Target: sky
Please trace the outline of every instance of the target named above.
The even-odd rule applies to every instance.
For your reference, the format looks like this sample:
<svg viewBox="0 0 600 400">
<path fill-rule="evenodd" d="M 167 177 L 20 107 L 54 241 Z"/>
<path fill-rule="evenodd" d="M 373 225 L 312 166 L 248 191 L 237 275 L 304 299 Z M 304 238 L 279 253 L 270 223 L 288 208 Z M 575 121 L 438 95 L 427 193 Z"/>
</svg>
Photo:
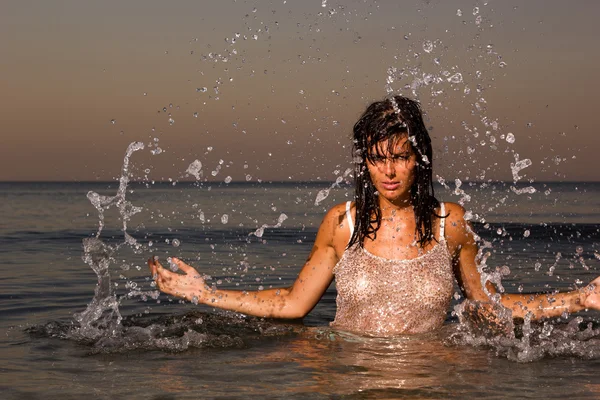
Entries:
<svg viewBox="0 0 600 400">
<path fill-rule="evenodd" d="M 202 162 L 203 180 L 311 180 L 332 181 L 351 165 L 351 129 L 368 104 L 395 92 L 421 100 L 434 145 L 434 175 L 446 180 L 600 181 L 600 139 L 595 126 L 600 85 L 597 75 L 600 2 L 589 0 L 567 2 L 555 0 L 423 1 L 308 0 L 248 1 L 163 1 L 149 0 L 107 1 L 5 0 L 0 15 L 0 155 L 0 181 L 108 181 L 119 176 L 127 144 L 141 140 L 147 147 L 132 157 L 132 178 L 161 181 L 193 179 L 185 170 L 195 160 Z M 511 164 L 530 159 L 531 165 L 514 175 Z"/>
</svg>

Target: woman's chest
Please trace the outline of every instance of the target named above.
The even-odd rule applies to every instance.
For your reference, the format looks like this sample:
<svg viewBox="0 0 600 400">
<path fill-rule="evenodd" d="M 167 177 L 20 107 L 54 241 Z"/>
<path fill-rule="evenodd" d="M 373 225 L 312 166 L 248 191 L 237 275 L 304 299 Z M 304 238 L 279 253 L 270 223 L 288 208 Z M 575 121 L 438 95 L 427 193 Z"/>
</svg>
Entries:
<svg viewBox="0 0 600 400">
<path fill-rule="evenodd" d="M 365 301 L 370 301 L 383 295 L 396 301 L 405 296 L 412 297 L 417 296 L 424 300 L 429 297 L 450 296 L 453 289 L 453 276 L 451 262 L 447 250 L 442 247 L 442 242 L 423 256 L 407 260 L 390 260 L 375 256 L 364 249 L 355 248 L 349 249 L 335 269 L 336 284 L 338 292 L 342 297 Z"/>
</svg>

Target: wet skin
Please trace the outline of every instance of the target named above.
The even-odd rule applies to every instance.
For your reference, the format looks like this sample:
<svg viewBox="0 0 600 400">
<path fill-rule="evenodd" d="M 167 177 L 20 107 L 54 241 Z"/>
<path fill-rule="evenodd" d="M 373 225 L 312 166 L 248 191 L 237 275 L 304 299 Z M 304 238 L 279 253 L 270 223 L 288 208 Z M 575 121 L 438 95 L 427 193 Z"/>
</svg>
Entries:
<svg viewBox="0 0 600 400">
<path fill-rule="evenodd" d="M 379 143 L 378 148 L 371 149 L 372 161 L 367 161 L 367 165 L 371 180 L 375 188 L 379 194 L 379 200 L 382 210 L 386 208 L 395 207 L 410 206 L 410 190 L 414 180 L 414 172 L 417 160 L 417 158 L 406 136 L 394 142 L 392 152 L 387 151 L 390 142 L 386 141 Z"/>
<path fill-rule="evenodd" d="M 289 287 L 251 292 L 209 288 L 198 271 L 176 258 L 171 259 L 181 272 L 174 272 L 162 267 L 156 259 L 148 259 L 148 265 L 159 289 L 164 292 L 187 300 L 260 317 L 283 318 L 303 318 L 317 303 L 333 279 L 333 268 L 342 256 L 350 237 L 350 229 L 345 221 L 345 204 L 336 205 L 325 215 L 318 232 L 312 252 L 294 283 Z M 366 165 L 377 193 L 382 216 L 382 223 L 375 240 L 365 240 L 365 248 L 374 254 L 386 254 L 389 258 L 404 259 L 416 257 L 419 250 L 414 241 L 415 221 L 410 192 L 414 180 L 417 157 L 406 137 L 400 137 L 391 147 L 387 141 L 380 143 L 378 148 L 371 149 L 372 155 Z M 445 223 L 446 241 L 452 260 L 455 277 L 466 298 L 482 302 L 490 302 L 489 296 L 497 293 L 490 282 L 483 288 L 476 260 L 478 248 L 472 228 L 465 218 L 465 211 L 459 204 L 445 203 L 448 216 Z M 600 310 L 600 276 L 584 288 L 565 293 L 525 295 L 521 294 L 504 294 L 500 296 L 500 304 L 512 311 L 512 316 L 522 318 L 529 313 L 533 319 L 558 316 L 566 312 L 576 312 L 588 308 Z M 434 218 L 434 232 L 439 231 L 439 218 Z M 356 220 L 355 207 L 351 207 L 352 218 Z M 427 251 L 427 247 L 420 250 Z"/>
</svg>

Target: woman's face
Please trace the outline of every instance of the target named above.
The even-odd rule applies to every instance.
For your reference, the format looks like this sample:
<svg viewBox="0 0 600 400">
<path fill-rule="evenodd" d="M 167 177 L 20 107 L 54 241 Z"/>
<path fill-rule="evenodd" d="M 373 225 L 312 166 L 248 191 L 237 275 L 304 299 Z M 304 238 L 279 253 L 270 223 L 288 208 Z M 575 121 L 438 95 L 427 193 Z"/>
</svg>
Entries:
<svg viewBox="0 0 600 400">
<path fill-rule="evenodd" d="M 370 150 L 372 155 L 372 161 L 367 160 L 367 165 L 373 185 L 379 194 L 381 200 L 384 199 L 392 203 L 405 202 L 410 201 L 410 190 L 415 178 L 416 155 L 413 151 L 407 136 L 405 135 L 394 142 L 390 151 L 389 140 L 384 141 L 379 143 Z"/>
</svg>

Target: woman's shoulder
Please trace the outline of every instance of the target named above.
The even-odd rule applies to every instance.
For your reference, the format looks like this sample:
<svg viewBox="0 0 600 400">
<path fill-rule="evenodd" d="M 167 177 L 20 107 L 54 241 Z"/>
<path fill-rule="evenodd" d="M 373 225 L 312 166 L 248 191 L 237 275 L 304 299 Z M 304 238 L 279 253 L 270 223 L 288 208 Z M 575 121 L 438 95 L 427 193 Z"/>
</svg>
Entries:
<svg viewBox="0 0 600 400">
<path fill-rule="evenodd" d="M 335 225 L 343 225 L 347 217 L 347 213 L 349 209 L 351 216 L 354 220 L 355 210 L 355 204 L 352 200 L 347 202 L 341 203 L 335 205 L 329 209 L 324 218 L 324 220 L 335 223 Z"/>
<path fill-rule="evenodd" d="M 346 216 L 347 208 L 347 203 L 340 203 L 330 208 L 328 212 L 325 215 L 319 229 L 319 235 L 338 251 L 338 255 L 342 253 L 349 240 L 352 227 L 350 225 Z M 354 220 L 354 203 L 350 204 L 351 216 Z"/>
<path fill-rule="evenodd" d="M 472 231 L 469 225 L 467 212 L 460 204 L 449 202 L 444 202 L 445 214 L 440 216 L 445 218 L 446 238 L 451 241 L 456 241 L 457 244 L 461 244 L 471 239 Z"/>
<path fill-rule="evenodd" d="M 466 211 L 463 206 L 459 204 L 451 202 L 440 202 L 440 207 L 436 210 L 441 214 L 441 206 L 443 203 L 444 211 L 444 215 L 441 217 L 445 217 L 451 220 L 460 219 L 464 219 Z"/>
</svg>

